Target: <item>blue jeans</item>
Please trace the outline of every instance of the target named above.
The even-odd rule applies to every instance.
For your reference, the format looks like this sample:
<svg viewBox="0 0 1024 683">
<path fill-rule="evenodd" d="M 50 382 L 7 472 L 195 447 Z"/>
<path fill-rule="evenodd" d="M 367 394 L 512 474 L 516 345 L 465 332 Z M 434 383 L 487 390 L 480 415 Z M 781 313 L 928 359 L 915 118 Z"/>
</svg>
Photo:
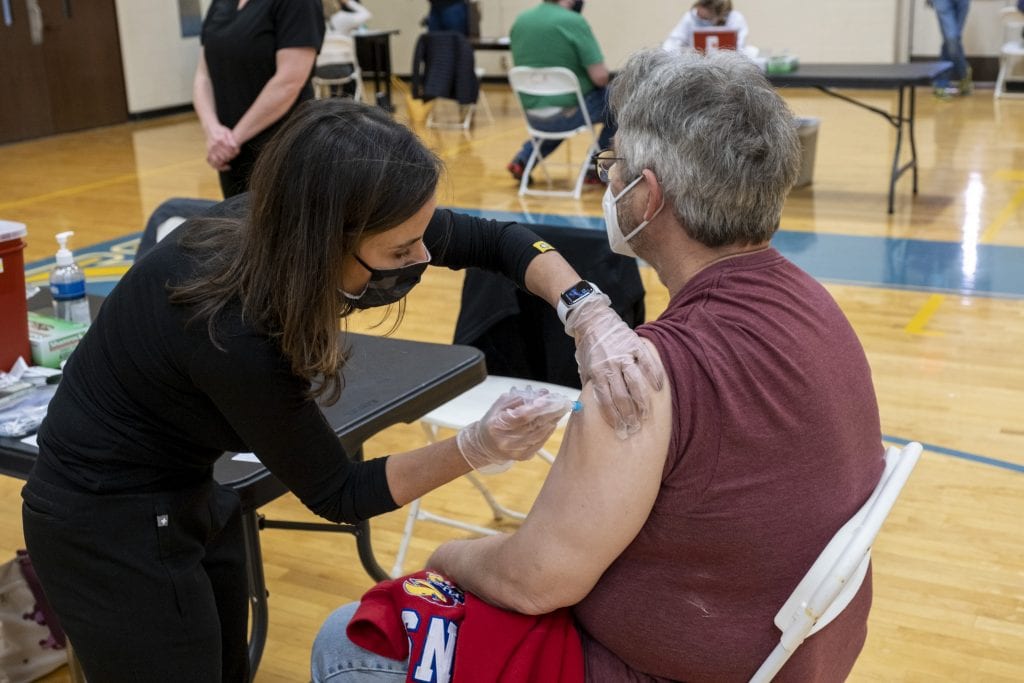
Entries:
<svg viewBox="0 0 1024 683">
<path fill-rule="evenodd" d="M 468 36 L 469 28 L 468 8 L 465 2 L 457 2 L 440 8 L 432 7 L 428 16 L 428 31 L 455 31 Z"/>
<path fill-rule="evenodd" d="M 350 603 L 335 610 L 327 619 L 316 636 L 311 654 L 311 676 L 313 683 L 405 683 L 409 662 L 387 658 L 364 649 L 349 640 L 346 634 L 346 628 L 360 603 Z"/>
<path fill-rule="evenodd" d="M 941 59 L 951 61 L 953 66 L 950 72 L 936 80 L 936 85 L 941 87 L 948 86 L 950 82 L 949 75 L 956 80 L 964 80 L 967 75 L 967 63 L 962 41 L 962 34 L 969 8 L 970 0 L 933 0 L 933 7 L 937 16 L 943 40 L 941 51 Z"/>
<path fill-rule="evenodd" d="M 614 121 L 610 120 L 610 113 L 607 104 L 608 88 L 595 88 L 583 97 L 592 124 L 604 123 L 598 138 L 599 149 L 609 148 L 616 129 Z M 563 110 L 563 113 L 548 117 L 530 117 L 531 124 L 534 128 L 547 132 L 558 132 L 576 129 L 585 123 L 582 112 L 577 107 Z M 514 163 L 525 165 L 533 150 L 532 142 L 527 140 L 514 159 Z M 547 157 L 561 144 L 562 140 L 543 140 L 540 146 L 541 157 Z"/>
</svg>

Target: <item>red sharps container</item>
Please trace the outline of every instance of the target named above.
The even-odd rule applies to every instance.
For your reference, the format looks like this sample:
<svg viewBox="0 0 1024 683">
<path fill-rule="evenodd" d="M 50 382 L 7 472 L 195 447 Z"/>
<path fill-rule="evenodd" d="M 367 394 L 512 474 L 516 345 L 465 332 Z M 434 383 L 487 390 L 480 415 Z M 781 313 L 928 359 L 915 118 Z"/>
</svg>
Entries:
<svg viewBox="0 0 1024 683">
<path fill-rule="evenodd" d="M 27 363 L 31 363 L 31 356 L 28 331 L 24 262 L 23 252 L 25 247 L 26 226 L 21 223 L 0 220 L 0 371 L 8 371 L 20 355 Z"/>
</svg>

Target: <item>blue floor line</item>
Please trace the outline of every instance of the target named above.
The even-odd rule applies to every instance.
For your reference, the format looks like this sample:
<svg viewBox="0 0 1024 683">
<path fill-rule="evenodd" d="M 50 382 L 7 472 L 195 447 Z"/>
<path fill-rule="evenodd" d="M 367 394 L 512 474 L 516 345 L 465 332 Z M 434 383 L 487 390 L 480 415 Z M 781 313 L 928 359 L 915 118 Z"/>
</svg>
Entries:
<svg viewBox="0 0 1024 683">
<path fill-rule="evenodd" d="M 1024 473 L 1024 466 L 1014 463 L 994 458 L 983 456 L 943 447 L 923 442 L 921 442 L 925 450 L 939 454 L 991 466 L 1016 472 Z M 900 445 L 906 445 L 910 440 L 887 435 L 883 435 L 883 440 Z"/>
<path fill-rule="evenodd" d="M 1024 248 L 1018 247 L 923 240 L 860 236 L 781 230 L 772 239 L 772 245 L 800 267 L 819 280 L 834 283 L 961 295 L 1006 298 L 1024 298 Z M 591 216 L 573 216 L 455 208 L 459 212 L 502 221 L 516 221 L 526 224 L 544 224 L 604 230 L 603 218 Z"/>
</svg>

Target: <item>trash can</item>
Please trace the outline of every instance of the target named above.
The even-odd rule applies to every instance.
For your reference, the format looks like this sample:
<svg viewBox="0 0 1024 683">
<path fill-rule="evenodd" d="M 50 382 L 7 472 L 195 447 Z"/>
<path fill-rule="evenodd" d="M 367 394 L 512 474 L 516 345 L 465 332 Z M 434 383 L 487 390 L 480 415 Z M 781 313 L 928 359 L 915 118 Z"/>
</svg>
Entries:
<svg viewBox="0 0 1024 683">
<path fill-rule="evenodd" d="M 811 117 L 796 117 L 796 123 L 802 151 L 800 171 L 794 189 L 812 184 L 818 131 L 820 126 L 820 119 Z"/>
</svg>

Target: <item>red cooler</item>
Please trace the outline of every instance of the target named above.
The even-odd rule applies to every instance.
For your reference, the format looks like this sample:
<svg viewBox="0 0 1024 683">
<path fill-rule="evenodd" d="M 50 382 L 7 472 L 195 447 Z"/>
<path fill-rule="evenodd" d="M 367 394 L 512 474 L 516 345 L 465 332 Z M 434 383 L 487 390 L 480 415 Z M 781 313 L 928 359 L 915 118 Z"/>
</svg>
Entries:
<svg viewBox="0 0 1024 683">
<path fill-rule="evenodd" d="M 7 372 L 20 355 L 28 363 L 32 364 L 28 333 L 24 262 L 23 252 L 25 247 L 26 225 L 19 223 L 0 220 L 0 371 Z"/>
</svg>

